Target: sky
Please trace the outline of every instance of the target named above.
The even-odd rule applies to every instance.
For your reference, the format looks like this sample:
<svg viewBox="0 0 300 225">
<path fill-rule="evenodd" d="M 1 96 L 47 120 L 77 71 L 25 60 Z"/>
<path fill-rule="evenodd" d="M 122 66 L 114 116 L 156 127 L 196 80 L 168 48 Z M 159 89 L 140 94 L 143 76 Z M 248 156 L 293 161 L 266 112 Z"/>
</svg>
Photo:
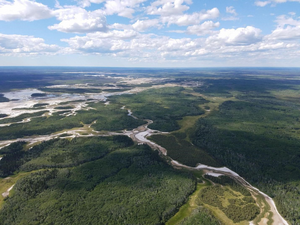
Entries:
<svg viewBox="0 0 300 225">
<path fill-rule="evenodd" d="M 0 66 L 82 66 L 105 67 L 300 67 L 300 0 L 0 0 Z"/>
</svg>

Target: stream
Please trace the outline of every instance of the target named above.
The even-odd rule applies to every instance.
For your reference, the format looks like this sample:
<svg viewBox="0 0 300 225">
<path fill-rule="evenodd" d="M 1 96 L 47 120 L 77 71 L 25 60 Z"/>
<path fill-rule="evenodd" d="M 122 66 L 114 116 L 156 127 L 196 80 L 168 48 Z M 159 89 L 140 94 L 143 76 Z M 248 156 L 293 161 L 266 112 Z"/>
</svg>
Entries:
<svg viewBox="0 0 300 225">
<path fill-rule="evenodd" d="M 162 132 L 157 130 L 153 130 L 147 127 L 154 122 L 150 120 L 145 120 L 147 123 L 130 131 L 125 130 L 121 132 L 111 132 L 105 133 L 93 130 L 89 130 L 89 135 L 82 135 L 81 132 L 88 132 L 87 127 L 90 129 L 91 125 L 86 125 L 82 128 L 75 128 L 71 130 L 57 133 L 50 135 L 43 135 L 12 140 L 0 141 L 0 149 L 10 145 L 12 143 L 19 141 L 23 141 L 28 142 L 30 146 L 43 141 L 46 141 L 57 138 L 70 138 L 79 137 L 102 136 L 122 135 L 126 135 L 139 144 L 147 144 L 153 149 L 159 151 L 162 155 L 167 156 L 167 150 L 161 146 L 147 139 L 150 135 L 164 134 L 168 134 L 168 132 Z M 189 167 L 171 159 L 171 164 L 176 168 L 185 168 L 191 170 L 204 170 L 208 175 L 219 176 L 224 175 L 230 177 L 253 193 L 260 194 L 270 206 L 272 214 L 273 224 L 280 225 L 288 225 L 288 223 L 280 214 L 277 209 L 273 199 L 253 186 L 235 172 L 226 167 L 220 168 L 199 164 L 195 167 Z M 12 111 L 13 107 L 31 107 L 39 102 L 26 97 L 27 103 L 21 106 L 19 102 L 1 103 L 5 106 L 9 106 L 7 110 L 0 110 L 3 113 L 11 114 L 10 117 L 14 117 L 25 112 L 24 111 L 20 112 Z M 79 98 L 71 98 L 78 100 L 92 98 L 103 101 L 106 101 L 109 96 L 114 95 L 110 93 L 108 94 L 101 94 L 96 97 L 95 94 L 84 96 L 76 96 Z M 66 98 L 62 97 L 52 99 L 47 103 L 58 105 L 58 103 L 66 101 Z M 117 95 L 130 94 L 145 90 L 145 88 L 141 89 L 137 89 L 116 93 Z M 73 111 L 72 116 L 79 110 L 85 107 L 85 103 L 77 103 L 79 104 Z M 136 119 L 138 118 L 132 115 L 132 111 L 128 108 L 128 115 Z M 3 193 L 6 197 L 13 187 L 11 187 L 7 192 Z M 24 94 L 24 92 L 19 93 L 13 93 L 13 98 L 18 94 Z M 64 137 L 59 137 L 63 134 L 67 134 L 70 136 Z M 29 119 L 25 119 L 21 122 L 29 122 Z M 51 114 L 55 110 L 51 107 Z M 35 90 L 30 90 L 30 93 L 37 91 Z M 254 224 L 252 221 L 248 224 Z M 125 109 L 124 105 L 121 109 Z M 95 120 L 92 124 L 96 122 Z"/>
</svg>

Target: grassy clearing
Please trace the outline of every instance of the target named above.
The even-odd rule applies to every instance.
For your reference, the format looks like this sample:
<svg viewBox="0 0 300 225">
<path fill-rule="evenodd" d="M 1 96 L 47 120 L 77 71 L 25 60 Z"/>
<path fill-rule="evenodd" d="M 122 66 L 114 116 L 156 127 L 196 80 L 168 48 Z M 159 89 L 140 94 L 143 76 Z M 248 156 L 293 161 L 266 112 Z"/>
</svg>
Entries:
<svg viewBox="0 0 300 225">
<path fill-rule="evenodd" d="M 180 208 L 180 210 L 165 224 L 168 225 L 175 225 L 180 223 L 181 221 L 190 216 L 195 209 L 199 208 L 199 205 L 196 203 L 197 199 L 199 193 L 203 188 L 208 186 L 209 185 L 205 182 L 206 183 L 199 183 L 198 182 L 196 191 L 190 196 L 188 202 Z"/>
<path fill-rule="evenodd" d="M 259 212 L 259 208 L 255 204 L 255 200 L 254 203 L 244 199 L 248 199 L 241 193 L 234 191 L 226 185 L 227 186 L 213 185 L 215 186 L 208 187 L 199 192 L 198 199 L 199 204 L 203 204 L 210 209 L 216 214 L 218 219 L 219 219 L 226 224 L 247 224 L 247 222 L 255 218 Z"/>
<path fill-rule="evenodd" d="M 10 176 L 6 178 L 0 178 L 0 208 L 1 210 L 4 202 L 4 196 L 3 198 L 2 193 L 6 192 L 6 191 L 20 179 L 30 174 L 32 172 L 21 172 L 15 175 Z M 13 193 L 13 189 L 12 191 L 9 193 Z"/>
</svg>

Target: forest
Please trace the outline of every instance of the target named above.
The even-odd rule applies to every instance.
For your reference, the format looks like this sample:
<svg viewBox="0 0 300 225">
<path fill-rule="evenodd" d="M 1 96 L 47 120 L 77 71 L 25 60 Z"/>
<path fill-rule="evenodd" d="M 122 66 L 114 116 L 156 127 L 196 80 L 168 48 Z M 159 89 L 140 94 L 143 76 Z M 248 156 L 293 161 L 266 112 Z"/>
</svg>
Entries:
<svg viewBox="0 0 300 225">
<path fill-rule="evenodd" d="M 22 114 L 14 117 L 0 111 L 0 140 L 3 144 L 0 150 L 0 187 L 13 180 L 15 185 L 6 198 L 0 199 L 0 224 L 178 224 L 182 225 L 207 224 L 243 224 L 253 220 L 255 224 L 262 218 L 259 195 L 253 198 L 249 191 L 234 180 L 225 176 L 216 177 L 205 175 L 206 172 L 172 166 L 170 161 L 175 160 L 189 167 L 196 167 L 199 163 L 215 167 L 226 166 L 273 199 L 281 215 L 293 225 L 300 224 L 300 121 L 300 105 L 299 101 L 300 87 L 299 71 L 295 70 L 203 69 L 164 70 L 104 69 L 100 72 L 109 74 L 98 77 L 99 71 L 95 68 L 53 68 L 48 70 L 44 69 L 23 72 L 11 70 L 0 72 L 3 84 L 0 88 L 1 93 L 17 89 L 36 88 L 48 92 L 43 98 L 33 95 L 28 100 L 39 99 L 29 108 L 13 108 L 12 111 L 27 110 Z M 167 157 L 145 144 L 134 142 L 123 130 L 147 129 L 145 120 L 153 120 L 148 128 L 156 130 L 148 139 L 167 149 Z M 99 101 L 92 98 L 85 100 L 75 100 L 70 98 L 58 103 L 44 103 L 42 99 L 53 95 L 68 96 L 72 94 L 85 96 L 90 93 L 106 92 L 107 102 Z M 68 85 L 87 84 L 96 88 L 48 88 L 49 85 Z M 25 141 L 42 135 L 56 138 L 31 144 Z M 81 128 L 82 137 L 76 137 L 66 132 Z M 0 103 L 7 104 L 10 100 L 0 93 Z M 72 112 L 81 102 L 86 104 L 82 109 Z M 49 113 L 49 105 L 60 112 Z M 146 83 L 133 81 L 146 78 Z M 6 147 L 7 140 L 16 141 Z M 67 77 L 64 72 L 72 72 Z M 87 71 L 93 76 L 85 76 Z"/>
<path fill-rule="evenodd" d="M 237 92 L 234 100 L 226 100 L 219 106 L 218 110 L 211 113 L 206 117 L 198 120 L 193 138 L 193 144 L 206 151 L 208 154 L 213 155 L 216 160 L 237 172 L 272 197 L 278 205 L 279 211 L 293 224 L 298 224 L 300 221 L 299 181 L 300 177 L 300 150 L 299 133 L 300 125 L 299 121 L 300 115 L 300 105 L 296 98 L 300 88 L 300 82 L 297 80 L 277 81 L 271 80 L 250 79 L 252 80 L 224 80 L 210 81 L 211 86 L 196 89 L 197 92 L 213 93 L 213 96 L 222 96 L 224 92 L 232 93 L 235 89 Z"/>
<path fill-rule="evenodd" d="M 39 152 L 40 158 L 36 155 L 24 157 L 34 159 L 22 165 L 19 170 L 30 170 L 37 169 L 33 165 L 43 169 L 21 179 L 15 185 L 13 195 L 5 199 L 5 203 L 0 213 L 0 224 L 34 224 L 38 223 L 49 224 L 117 224 L 158 224 L 166 222 L 186 200 L 189 195 L 195 190 L 195 180 L 189 174 L 175 170 L 160 158 L 157 152 L 153 152 L 148 146 L 135 146 L 128 137 L 116 137 L 114 138 L 95 138 L 88 140 L 77 139 L 72 141 L 52 141 L 44 143 L 34 151 Z M 56 149 L 60 148 L 68 154 L 76 143 L 77 147 L 80 142 L 84 142 L 80 150 L 85 150 L 72 165 L 69 162 L 69 157 L 57 157 L 51 154 L 57 154 Z M 7 147 L 4 151 L 11 152 Z M 96 158 L 95 152 L 100 151 Z M 78 162 L 79 158 L 86 159 Z M 52 165 L 50 170 L 48 162 Z"/>
</svg>

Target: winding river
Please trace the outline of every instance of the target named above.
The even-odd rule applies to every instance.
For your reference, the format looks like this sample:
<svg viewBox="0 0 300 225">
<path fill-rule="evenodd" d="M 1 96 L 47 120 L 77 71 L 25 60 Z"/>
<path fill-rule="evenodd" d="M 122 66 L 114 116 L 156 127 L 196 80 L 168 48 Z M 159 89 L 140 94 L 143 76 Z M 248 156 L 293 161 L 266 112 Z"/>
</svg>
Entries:
<svg viewBox="0 0 300 225">
<path fill-rule="evenodd" d="M 75 128 L 71 130 L 57 133 L 50 135 L 42 135 L 33 137 L 23 138 L 12 140 L 0 141 L 0 149 L 9 145 L 14 142 L 21 141 L 28 142 L 30 146 L 43 141 L 47 141 L 56 138 L 84 137 L 93 136 L 102 136 L 125 135 L 131 138 L 139 144 L 147 144 L 153 149 L 159 151 L 162 155 L 167 156 L 167 150 L 161 146 L 147 139 L 150 135 L 165 134 L 169 133 L 150 129 L 148 127 L 153 121 L 149 120 L 145 120 L 146 124 L 143 125 L 130 131 L 116 132 L 110 132 L 106 133 L 90 130 L 91 125 L 86 125 L 82 128 Z M 247 188 L 251 192 L 254 194 L 263 196 L 265 200 L 271 208 L 269 211 L 273 213 L 272 217 L 274 225 L 288 225 L 288 223 L 280 214 L 277 209 L 273 199 L 253 186 L 235 172 L 226 167 L 220 168 L 199 164 L 195 167 L 189 167 L 171 159 L 171 164 L 176 168 L 185 168 L 191 170 L 203 170 L 207 174 L 218 176 L 224 175 L 230 177 L 240 184 Z M 22 105 L 18 102 L 4 103 L 4 106 L 9 108 L 1 111 L 10 115 L 12 118 L 25 112 L 23 110 L 17 111 L 11 110 L 15 107 L 31 107 L 39 102 L 31 99 L 27 98 L 28 102 Z M 93 98 L 99 101 L 106 101 L 109 96 L 114 95 L 110 93 L 108 94 L 102 94 L 95 97 L 95 94 L 82 97 L 82 96 L 73 97 L 71 100 L 80 100 L 84 99 Z M 63 97 L 59 98 L 55 98 L 51 100 L 45 101 L 45 103 L 54 104 L 56 105 L 60 102 L 70 101 Z M 146 89 L 135 89 L 118 93 L 118 95 L 135 93 Z M 84 107 L 86 103 L 78 103 L 78 105 L 73 112 L 74 113 Z M 128 111 L 128 115 L 136 119 L 131 110 L 124 107 L 121 108 Z M 89 128 L 89 135 L 82 135 L 82 133 L 87 132 L 87 128 Z M 4 193 L 6 197 L 9 192 L 13 187 L 12 187 Z M 59 137 L 63 134 L 67 134 L 70 136 L 64 137 Z M 26 93 L 36 92 L 36 90 L 26 91 Z M 29 122 L 29 119 L 25 119 L 21 122 Z M 262 221 L 258 224 L 267 224 Z M 163 85 L 158 85 L 155 87 L 163 87 Z M 51 113 L 55 112 L 51 109 Z M 252 221 L 250 224 L 254 224 Z M 16 93 L 13 96 L 15 97 Z"/>
</svg>

